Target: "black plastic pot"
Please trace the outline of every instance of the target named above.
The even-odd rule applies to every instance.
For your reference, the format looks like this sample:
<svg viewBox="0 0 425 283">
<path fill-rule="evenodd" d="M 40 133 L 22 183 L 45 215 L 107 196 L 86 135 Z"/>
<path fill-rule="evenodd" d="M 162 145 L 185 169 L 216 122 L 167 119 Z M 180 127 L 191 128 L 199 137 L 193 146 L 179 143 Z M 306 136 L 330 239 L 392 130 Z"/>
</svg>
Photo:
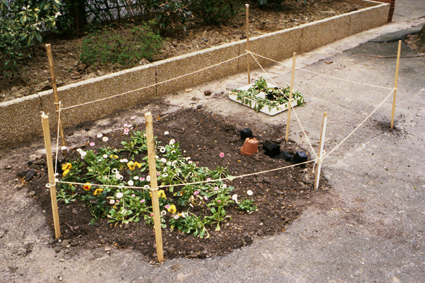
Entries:
<svg viewBox="0 0 425 283">
<path fill-rule="evenodd" d="M 240 135 L 242 140 L 244 140 L 249 137 L 249 138 L 253 137 L 252 130 L 248 128 L 244 128 L 246 129 L 240 130 Z"/>
<path fill-rule="evenodd" d="M 263 145 L 263 149 L 265 150 L 265 154 L 273 158 L 277 156 L 280 152 L 280 146 L 276 144 L 270 143 L 266 143 L 264 144 Z"/>
<path fill-rule="evenodd" d="M 299 151 L 295 153 L 295 154 L 292 158 L 292 163 L 295 164 L 306 162 L 308 159 L 308 158 L 307 154 L 303 151 Z M 305 166 L 305 164 L 302 165 Z"/>
<path fill-rule="evenodd" d="M 292 159 L 292 157 L 290 153 L 286 151 L 282 151 L 274 158 L 279 159 L 284 159 L 286 161 L 291 161 Z"/>
</svg>

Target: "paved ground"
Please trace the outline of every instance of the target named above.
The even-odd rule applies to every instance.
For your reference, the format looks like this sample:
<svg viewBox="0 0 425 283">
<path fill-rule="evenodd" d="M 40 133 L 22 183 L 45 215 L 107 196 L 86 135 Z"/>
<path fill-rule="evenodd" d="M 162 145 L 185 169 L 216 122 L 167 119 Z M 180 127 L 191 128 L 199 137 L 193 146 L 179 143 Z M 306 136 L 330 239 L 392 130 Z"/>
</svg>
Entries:
<svg viewBox="0 0 425 283">
<path fill-rule="evenodd" d="M 386 100 L 370 119 L 332 154 L 323 164 L 323 171 L 333 187 L 329 195 L 318 200 L 308 209 L 283 234 L 255 241 L 252 245 L 222 257 L 203 260 L 178 259 L 167 261 L 160 267 L 154 267 L 143 261 L 137 253 L 117 250 L 108 255 L 101 249 L 90 251 L 80 250 L 78 257 L 67 257 L 62 252 L 57 254 L 48 246 L 52 237 L 46 230 L 45 218 L 37 212 L 32 199 L 25 197 L 25 192 L 14 189 L 14 179 L 2 168 L 12 162 L 16 165 L 23 164 L 30 154 L 39 154 L 43 146 L 40 141 L 27 146 L 0 152 L 0 174 L 6 176 L 0 195 L 3 204 L 0 209 L 3 219 L 0 223 L 0 244 L 1 248 L 0 267 L 0 282 L 57 282 L 60 275 L 64 282 L 187 282 L 425 282 L 425 168 L 423 147 L 425 136 L 423 120 L 425 115 L 425 57 L 401 59 L 396 114 L 396 130 L 389 131 L 392 97 Z M 342 40 L 299 57 L 297 66 L 306 70 L 364 83 L 357 84 L 336 80 L 301 70 L 296 71 L 296 88 L 306 95 L 307 107 L 296 109 L 311 141 L 317 145 L 323 112 L 327 112 L 329 116 L 325 148 L 328 153 L 349 134 L 380 104 L 391 91 L 364 85 L 369 84 L 393 88 L 396 62 L 392 55 L 396 54 L 397 42 L 386 43 L 368 42 L 376 37 L 424 23 L 425 9 L 424 1 L 399 1 L 394 18 L 397 22 Z M 240 74 L 196 88 L 191 92 L 165 98 L 177 107 L 195 107 L 199 104 L 212 111 L 242 119 L 251 116 L 265 124 L 285 124 L 286 114 L 270 117 L 250 112 L 244 107 L 223 99 L 205 98 L 199 89 L 225 90 L 226 86 L 243 85 L 247 76 Z M 279 65 L 266 70 L 277 83 L 290 82 L 290 73 L 285 67 Z M 116 120 L 104 119 L 97 122 L 97 127 L 107 124 L 112 127 L 137 112 L 133 111 L 122 112 Z M 295 120 L 291 124 L 291 137 L 308 147 Z M 402 56 L 417 54 L 403 44 Z M 252 76 L 265 75 L 256 70 Z M 199 98 L 194 105 L 192 97 Z M 291 65 L 289 60 L 283 64 Z"/>
</svg>

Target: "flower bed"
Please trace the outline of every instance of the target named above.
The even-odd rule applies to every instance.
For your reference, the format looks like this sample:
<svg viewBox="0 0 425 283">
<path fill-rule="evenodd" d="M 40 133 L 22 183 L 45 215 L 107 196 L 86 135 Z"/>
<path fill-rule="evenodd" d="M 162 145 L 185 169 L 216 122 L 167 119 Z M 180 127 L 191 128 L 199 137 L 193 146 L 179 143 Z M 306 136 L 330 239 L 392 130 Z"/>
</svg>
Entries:
<svg viewBox="0 0 425 283">
<path fill-rule="evenodd" d="M 299 215 L 315 194 L 323 192 L 313 190 L 311 184 L 301 181 L 307 175 L 311 173 L 311 167 L 308 163 L 306 172 L 300 167 L 237 179 L 230 182 L 222 182 L 186 187 L 186 191 L 182 192 L 183 187 L 161 188 L 160 199 L 163 223 L 167 226 L 163 229 L 164 255 L 166 259 L 181 257 L 196 257 L 200 258 L 226 254 L 237 248 L 250 244 L 257 237 L 279 233 Z M 155 259 L 155 237 L 152 227 L 150 191 L 117 188 L 115 184 L 142 186 L 149 185 L 147 168 L 143 173 L 145 155 L 141 146 L 132 146 L 136 132 L 142 142 L 144 125 L 135 125 L 133 120 L 129 120 L 119 131 L 85 138 L 78 150 L 74 149 L 70 160 L 62 160 L 62 165 L 73 164 L 64 178 L 80 178 L 79 182 L 91 184 L 74 187 L 75 193 L 69 188 L 58 188 L 59 217 L 62 235 L 62 242 L 67 241 L 71 246 L 69 253 L 78 253 L 78 247 L 86 249 L 101 247 L 111 252 L 116 248 L 135 249 L 148 259 Z M 227 168 L 229 174 L 235 176 L 284 166 L 292 164 L 280 159 L 273 159 L 265 155 L 260 145 L 260 152 L 249 158 L 238 153 L 243 142 L 239 137 L 239 130 L 235 125 L 235 121 L 198 110 L 188 109 L 161 117 L 159 112 L 155 113 L 154 132 L 157 137 L 157 165 L 168 170 L 184 169 L 171 167 L 166 165 L 170 158 L 164 155 L 172 152 L 170 141 L 174 139 L 174 146 L 178 146 L 182 164 L 194 173 L 200 175 L 191 177 L 205 180 L 218 172 L 216 168 Z M 51 205 L 49 192 L 46 188 L 45 159 L 30 161 L 38 177 L 26 185 L 33 191 L 47 221 L 51 221 Z M 260 143 L 282 136 L 282 127 L 269 127 L 265 129 L 259 124 L 249 125 L 254 135 L 261 133 Z M 97 176 L 86 176 L 90 172 L 98 172 L 106 167 L 110 181 L 114 181 L 114 189 L 95 185 Z M 224 220 L 219 222 L 220 230 L 216 231 L 217 223 L 210 217 L 214 215 L 212 207 L 219 213 L 225 210 Z M 293 153 L 301 149 L 294 143 L 283 144 L 285 150 Z M 210 221 L 205 226 L 204 238 L 199 237 L 204 228 L 197 226 L 197 219 Z M 98 161 L 95 165 L 98 169 L 89 172 L 92 151 Z M 159 186 L 168 177 L 162 168 Z M 85 129 L 92 128 L 91 122 L 80 125 Z M 196 226 L 199 234 L 194 238 L 195 229 L 183 229 Z M 228 206 L 218 205 L 218 199 L 222 203 L 226 201 Z M 161 153 L 162 147 L 171 148 Z M 222 193 L 223 199 L 219 198 L 217 191 Z M 122 149 L 132 148 L 133 153 Z M 193 216 L 184 218 L 182 213 Z M 178 215 L 179 223 L 173 220 Z M 53 242 L 52 247 L 61 245 Z M 327 181 L 321 181 L 325 186 Z M 160 160 L 167 159 L 165 163 Z M 186 199 L 186 204 L 181 203 Z"/>
<path fill-rule="evenodd" d="M 264 78 L 260 77 L 252 86 L 248 85 L 241 88 L 232 90 L 229 96 L 230 99 L 254 109 L 255 111 L 264 113 L 272 116 L 287 110 L 289 107 L 289 101 L 290 89 L 289 85 L 284 88 L 279 88 L 275 86 L 268 86 L 268 85 Z M 293 107 L 304 105 L 304 97 L 300 93 L 295 91 L 292 98 L 291 103 Z"/>
</svg>

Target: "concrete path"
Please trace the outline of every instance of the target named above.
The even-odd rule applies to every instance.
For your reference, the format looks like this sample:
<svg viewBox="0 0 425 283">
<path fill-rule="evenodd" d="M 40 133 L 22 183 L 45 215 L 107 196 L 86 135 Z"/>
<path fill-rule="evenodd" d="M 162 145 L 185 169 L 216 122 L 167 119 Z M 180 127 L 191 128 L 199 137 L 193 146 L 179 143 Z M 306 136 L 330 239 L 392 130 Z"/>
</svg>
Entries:
<svg viewBox="0 0 425 283">
<path fill-rule="evenodd" d="M 5 219 L 10 215 L 19 215 L 23 208 L 27 210 L 18 224 L 7 233 L 0 231 L 0 243 L 5 248 L 16 247 L 17 253 L 10 252 L 0 259 L 2 282 L 57 282 L 59 277 L 65 282 L 425 282 L 425 168 L 423 147 L 425 136 L 424 122 L 425 110 L 425 57 L 407 57 L 401 59 L 396 114 L 396 130 L 389 131 L 392 96 L 373 115 L 323 163 L 323 171 L 332 186 L 329 195 L 318 199 L 283 234 L 254 241 L 252 245 L 233 252 L 226 256 L 202 260 L 179 259 L 167 261 L 161 266 L 154 267 L 144 262 L 136 252 L 117 250 L 108 255 L 101 249 L 80 252 L 79 258 L 71 258 L 64 261 L 49 246 L 49 233 L 43 230 L 45 223 L 44 216 L 36 214 L 36 209 L 27 208 L 31 200 L 23 198 L 24 192 L 8 195 L 9 188 L 0 192 L 0 197 L 14 205 L 1 210 Z M 329 117 L 325 148 L 328 153 L 349 134 L 376 108 L 391 91 L 364 85 L 369 84 L 393 88 L 395 73 L 397 42 L 385 43 L 368 42 L 376 37 L 424 23 L 425 5 L 412 0 L 397 4 L 395 15 L 397 22 L 353 36 L 299 57 L 297 67 L 304 69 L 296 72 L 296 88 L 306 95 L 307 106 L 295 109 L 311 141 L 317 147 L 323 112 L 327 112 Z M 194 88 L 192 92 L 164 98 L 176 107 L 196 107 L 200 104 L 208 110 L 242 119 L 251 116 L 266 124 L 285 125 L 286 114 L 271 117 L 253 112 L 224 98 L 203 97 L 202 89 L 207 88 L 226 91 L 226 86 L 246 84 L 246 74 L 241 74 Z M 280 64 L 266 69 L 272 80 L 280 84 L 291 81 L 289 70 Z M 308 147 L 300 127 L 292 119 L 291 138 Z M 34 241 L 33 252 L 26 257 L 19 257 L 19 245 L 28 241 Z M 141 111 L 129 110 L 116 117 L 115 124 Z M 355 84 L 318 75 L 311 71 L 363 83 Z M 106 124 L 112 129 L 115 125 L 104 119 L 96 122 L 96 128 Z M 407 46 L 403 45 L 402 56 L 415 55 Z M 19 148 L 15 154 L 31 154 L 28 148 Z M 42 149 L 41 142 L 31 144 L 31 149 Z M 29 229 L 24 225 L 31 220 L 34 226 Z M 260 71 L 254 71 L 252 77 L 263 75 Z M 6 182 L 8 186 L 14 185 L 11 179 Z M 19 244 L 12 243 L 12 238 L 19 240 Z M 80 134 L 92 134 L 83 130 Z M 291 66 L 289 60 L 283 64 Z M 0 161 L 1 169 L 5 165 Z"/>
</svg>

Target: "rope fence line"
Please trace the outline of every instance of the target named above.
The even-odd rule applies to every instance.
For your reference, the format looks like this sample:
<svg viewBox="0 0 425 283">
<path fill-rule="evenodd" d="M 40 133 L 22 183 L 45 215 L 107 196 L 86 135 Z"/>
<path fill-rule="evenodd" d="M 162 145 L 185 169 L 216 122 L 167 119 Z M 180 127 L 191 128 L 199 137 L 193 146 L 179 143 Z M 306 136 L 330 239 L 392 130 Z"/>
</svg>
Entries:
<svg viewBox="0 0 425 283">
<path fill-rule="evenodd" d="M 184 77 L 204 71 L 210 69 L 237 59 L 241 57 L 245 56 L 249 53 L 245 53 L 238 56 L 231 58 L 219 63 L 206 67 L 190 73 L 176 77 L 160 82 L 152 84 L 151 85 L 132 90 L 118 94 L 103 98 L 71 106 L 61 108 L 63 109 L 61 110 L 66 110 L 86 105 L 102 101 L 121 96 L 128 94 L 145 89 L 147 89 L 153 87 L 173 81 Z"/>
<path fill-rule="evenodd" d="M 289 102 L 289 98 L 286 96 L 284 92 L 283 91 L 283 95 L 287 98 L 290 106 L 294 112 L 296 118 L 298 123 L 300 126 L 304 135 L 305 136 L 310 147 L 316 159 L 318 158 L 318 157 L 308 137 L 300 120 L 296 112 L 294 107 L 292 107 L 292 103 L 290 102 Z M 255 61 L 260 67 L 267 76 L 269 77 L 273 84 L 277 86 L 277 85 L 273 80 L 271 76 L 267 73 L 263 67 L 257 60 L 254 55 L 250 52 L 247 52 L 252 56 Z"/>
<path fill-rule="evenodd" d="M 377 111 L 388 98 L 392 95 L 395 90 L 394 88 L 373 111 L 357 126 L 352 132 L 348 135 L 337 145 L 328 153 L 322 158 L 324 159 L 326 158 L 331 154 L 348 139 L 352 135 Z"/>
<path fill-rule="evenodd" d="M 371 84 L 363 83 L 350 80 L 348 80 L 332 76 L 319 73 L 301 68 L 296 68 L 296 70 L 298 70 L 326 77 L 338 80 L 347 82 L 352 83 L 368 86 L 378 88 L 390 90 L 391 90 L 394 88 L 379 86 Z M 252 53 L 254 55 L 270 61 L 274 62 L 283 66 L 289 69 L 284 63 L 271 59 L 255 53 L 249 52 Z"/>
<path fill-rule="evenodd" d="M 184 183 L 165 185 L 159 185 L 158 188 L 165 188 L 192 185 L 208 183 L 221 182 L 227 180 L 232 181 L 235 179 L 237 179 L 257 175 L 264 174 L 276 171 L 278 171 L 310 163 L 317 162 L 317 159 L 304 162 L 277 168 L 256 172 L 249 173 L 236 176 L 229 176 L 224 178 L 216 179 L 205 181 L 201 181 Z M 94 184 L 90 183 L 91 186 L 100 187 L 128 188 L 142 190 L 140 189 L 146 190 L 155 191 L 158 189 L 153 189 L 145 187 L 134 186 L 116 185 Z M 79 185 L 83 186 L 87 183 L 71 182 L 65 181 L 55 180 L 56 183 Z"/>
<path fill-rule="evenodd" d="M 393 93 L 395 90 L 394 87 L 391 91 L 373 111 L 350 133 L 328 153 L 319 159 L 316 154 L 300 121 L 298 115 L 296 115 L 298 121 L 316 158 L 305 162 L 277 168 L 235 176 L 229 176 L 225 178 L 215 179 L 215 180 L 191 182 L 178 184 L 160 185 L 157 189 L 153 189 L 145 187 L 132 186 L 116 185 L 94 184 L 90 183 L 91 186 L 100 187 L 128 188 L 132 189 L 156 191 L 160 188 L 164 188 L 182 186 L 217 182 L 221 182 L 227 180 L 232 181 L 232 180 L 246 177 L 263 174 L 286 169 L 291 168 L 305 164 L 312 163 L 318 164 L 328 157 L 334 152 L 364 124 L 383 104 Z M 189 74 L 184 75 L 156 84 L 131 91 L 123 93 L 100 100 L 103 100 L 119 96 L 164 83 L 195 73 L 205 70 L 230 61 L 241 57 L 250 54 L 266 75 L 270 77 L 270 80 L 274 83 L 273 79 L 269 75 L 255 57 L 254 55 L 282 64 L 282 63 L 248 51 L 247 53 L 238 56 L 194 72 Z M 59 113 L 64 110 L 99 101 L 98 99 L 94 101 L 72 106 L 71 107 L 61 108 L 61 104 L 59 102 Z M 79 185 L 84 186 L 85 183 L 61 181 L 55 180 L 56 183 Z M 57 155 L 59 150 L 58 136 L 57 141 L 56 163 L 58 158 Z M 374 87 L 389 89 L 389 88 L 365 84 Z M 345 81 L 345 80 L 330 76 L 324 75 L 325 76 Z M 348 81 L 359 84 L 363 84 L 358 82 Z M 316 73 L 320 76 L 324 74 Z M 58 125 L 58 134 L 59 132 L 59 123 Z M 303 70 L 298 68 L 297 68 L 297 70 Z"/>
</svg>

